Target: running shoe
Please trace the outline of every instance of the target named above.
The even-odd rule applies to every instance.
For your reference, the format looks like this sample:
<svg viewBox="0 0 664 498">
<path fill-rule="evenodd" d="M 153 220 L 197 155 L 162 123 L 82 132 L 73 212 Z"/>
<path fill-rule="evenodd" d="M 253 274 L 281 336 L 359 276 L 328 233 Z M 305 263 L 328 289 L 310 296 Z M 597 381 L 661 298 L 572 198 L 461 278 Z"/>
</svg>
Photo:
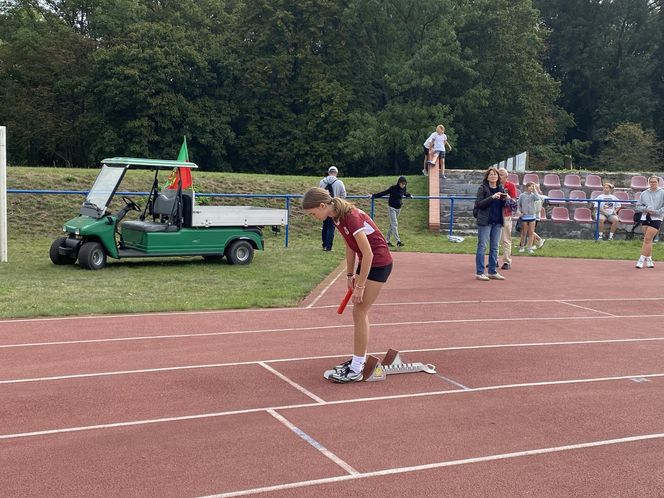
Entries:
<svg viewBox="0 0 664 498">
<path fill-rule="evenodd" d="M 359 373 L 353 372 L 350 368 L 350 366 L 346 366 L 343 370 L 337 371 L 330 375 L 329 380 L 339 383 L 345 383 L 358 382 L 363 380 L 363 376 L 361 372 Z"/>
<path fill-rule="evenodd" d="M 646 259 L 646 267 L 649 268 L 654 268 L 654 263 L 652 259 Z"/>
<path fill-rule="evenodd" d="M 645 261 L 644 259 L 639 259 L 636 264 L 635 267 L 639 269 L 642 269 Z"/>
<path fill-rule="evenodd" d="M 346 368 L 350 367 L 350 366 L 352 362 L 352 358 L 340 364 L 333 367 L 333 370 L 338 371 L 336 372 L 342 371 Z"/>
<path fill-rule="evenodd" d="M 539 249 L 543 247 L 546 241 L 547 240 L 542 238 L 538 243 L 537 246 L 538 250 Z"/>
</svg>

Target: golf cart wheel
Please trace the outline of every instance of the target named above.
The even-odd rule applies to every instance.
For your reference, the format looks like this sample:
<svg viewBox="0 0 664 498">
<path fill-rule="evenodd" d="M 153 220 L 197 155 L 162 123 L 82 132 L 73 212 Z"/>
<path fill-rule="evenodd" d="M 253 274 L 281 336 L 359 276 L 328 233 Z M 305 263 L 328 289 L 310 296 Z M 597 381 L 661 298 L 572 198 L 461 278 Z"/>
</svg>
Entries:
<svg viewBox="0 0 664 498">
<path fill-rule="evenodd" d="M 63 255 L 59 253 L 59 249 L 64 243 L 67 240 L 66 237 L 61 237 L 54 240 L 50 248 L 49 253 L 50 258 L 53 264 L 57 265 L 61 265 L 74 264 L 76 260 L 76 256 L 71 256 Z"/>
<path fill-rule="evenodd" d="M 80 266 L 85 269 L 96 270 L 102 269 L 106 264 L 107 255 L 103 246 L 98 242 L 86 242 L 80 249 L 78 258 Z"/>
<path fill-rule="evenodd" d="M 243 240 L 236 240 L 230 244 L 226 252 L 227 260 L 230 264 L 245 265 L 250 264 L 253 259 L 254 251 L 253 247 L 250 242 Z"/>
</svg>

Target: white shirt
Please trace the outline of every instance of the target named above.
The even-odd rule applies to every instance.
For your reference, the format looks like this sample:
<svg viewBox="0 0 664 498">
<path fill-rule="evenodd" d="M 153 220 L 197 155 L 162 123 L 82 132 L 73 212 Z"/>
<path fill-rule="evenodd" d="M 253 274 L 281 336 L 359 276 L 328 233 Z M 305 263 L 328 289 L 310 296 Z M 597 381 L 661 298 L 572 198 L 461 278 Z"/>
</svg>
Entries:
<svg viewBox="0 0 664 498">
<path fill-rule="evenodd" d="M 424 146 L 428 148 L 427 146 L 433 139 L 434 143 L 434 148 L 433 146 L 434 151 L 445 151 L 445 147 L 444 145 L 447 140 L 447 135 L 444 133 L 439 135 L 438 132 L 433 132 L 427 139 L 424 143 Z"/>
<path fill-rule="evenodd" d="M 599 206 L 600 213 L 609 216 L 613 215 L 617 209 L 621 207 L 620 202 L 602 202 Z M 612 194 L 600 194 L 594 199 L 599 200 L 620 201 L 617 197 Z"/>
</svg>

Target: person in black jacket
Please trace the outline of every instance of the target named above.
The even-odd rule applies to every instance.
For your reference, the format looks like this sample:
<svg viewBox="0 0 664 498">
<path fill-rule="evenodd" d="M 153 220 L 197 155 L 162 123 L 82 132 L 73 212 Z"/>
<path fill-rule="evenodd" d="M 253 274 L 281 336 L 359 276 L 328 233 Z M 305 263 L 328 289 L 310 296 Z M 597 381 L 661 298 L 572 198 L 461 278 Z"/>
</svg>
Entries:
<svg viewBox="0 0 664 498">
<path fill-rule="evenodd" d="M 397 246 L 404 246 L 404 244 L 401 240 L 398 233 L 398 218 L 402 204 L 403 197 L 411 198 L 411 194 L 406 191 L 407 180 L 404 176 L 400 176 L 397 181 L 397 183 L 386 190 L 372 195 L 372 198 L 378 198 L 389 194 L 388 207 L 390 222 L 390 226 L 386 235 L 387 246 L 394 247 L 390 240 L 392 233 L 397 240 Z"/>
<path fill-rule="evenodd" d="M 478 234 L 478 241 L 476 253 L 476 279 L 486 281 L 491 279 L 498 280 L 505 280 L 497 271 L 498 256 L 498 249 L 503 223 L 503 216 L 505 201 L 508 196 L 500 182 L 497 168 L 491 166 L 485 173 L 482 185 L 478 188 L 473 215 L 477 218 Z M 488 242 L 489 252 L 488 275 L 484 273 L 485 265 L 485 250 Z"/>
</svg>

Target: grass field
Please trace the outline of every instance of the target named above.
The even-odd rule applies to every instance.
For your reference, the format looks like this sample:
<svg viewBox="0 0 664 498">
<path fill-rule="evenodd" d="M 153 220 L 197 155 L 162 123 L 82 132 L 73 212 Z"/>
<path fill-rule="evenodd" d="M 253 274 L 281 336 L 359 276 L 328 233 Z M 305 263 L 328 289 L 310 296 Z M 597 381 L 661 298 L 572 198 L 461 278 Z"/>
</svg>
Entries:
<svg viewBox="0 0 664 498">
<path fill-rule="evenodd" d="M 63 222 L 77 215 L 82 195 L 8 194 L 9 262 L 0 264 L 0 318 L 136 312 L 294 306 L 343 260 L 343 243 L 339 235 L 335 237 L 335 250 L 329 254 L 320 250 L 320 224 L 302 213 L 297 200 L 291 210 L 289 248 L 284 248 L 284 232 L 276 236 L 265 229 L 266 251 L 256 253 L 252 265 L 242 266 L 205 262 L 200 258 L 182 258 L 109 261 L 107 268 L 96 272 L 83 270 L 76 266 L 55 266 L 49 260 L 48 249 L 52 241 L 60 235 Z M 197 193 L 233 193 L 300 194 L 319 181 L 318 177 L 256 175 L 235 173 L 197 173 L 193 176 Z M 445 235 L 429 232 L 426 227 L 427 202 L 423 200 L 406 200 L 400 219 L 400 233 L 406 244 L 403 251 L 475 254 L 476 239 L 469 237 L 461 243 L 450 243 Z M 9 167 L 7 181 L 9 189 L 89 190 L 97 174 L 95 169 L 18 168 Z M 639 254 L 640 240 L 604 243 L 582 240 L 549 240 L 540 256 L 612 259 L 632 259 Z M 396 181 L 396 176 L 364 178 L 342 178 L 350 194 L 365 196 L 384 189 Z M 148 191 L 153 177 L 146 172 L 131 171 L 121 186 L 124 191 Z M 226 204 L 249 204 L 284 208 L 284 200 L 207 199 L 202 202 Z M 385 232 L 388 226 L 386 200 L 376 200 L 376 223 Z M 427 196 L 425 177 L 411 177 L 408 189 L 414 195 Z M 370 204 L 368 198 L 354 201 L 368 212 Z M 474 274 L 474 259 L 469 255 L 468 264 L 469 278 Z M 141 205 L 144 198 L 137 196 L 133 198 Z M 121 201 L 115 200 L 114 209 L 120 206 Z"/>
</svg>

